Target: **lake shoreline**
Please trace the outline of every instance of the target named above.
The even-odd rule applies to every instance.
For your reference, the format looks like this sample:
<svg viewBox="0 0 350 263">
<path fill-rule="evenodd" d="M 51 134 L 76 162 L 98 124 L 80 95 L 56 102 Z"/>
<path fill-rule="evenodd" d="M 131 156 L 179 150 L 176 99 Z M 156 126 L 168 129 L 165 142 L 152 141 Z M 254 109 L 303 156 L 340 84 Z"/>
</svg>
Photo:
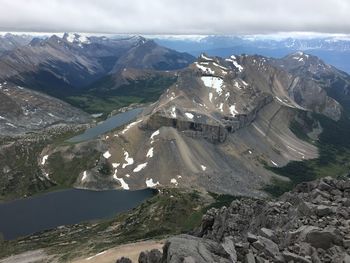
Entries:
<svg viewBox="0 0 350 263">
<path fill-rule="evenodd" d="M 69 188 L 20 199 L 13 200 L 6 202 L 0 203 L 0 214 L 2 215 L 0 221 L 0 231 L 4 240 L 8 241 L 49 230 L 61 226 L 72 225 L 86 222 L 106 219 L 114 217 L 121 213 L 129 211 L 157 194 L 157 190 L 153 189 L 133 190 L 129 191 L 121 190 L 105 190 L 97 191 L 89 189 L 83 189 Z"/>
</svg>

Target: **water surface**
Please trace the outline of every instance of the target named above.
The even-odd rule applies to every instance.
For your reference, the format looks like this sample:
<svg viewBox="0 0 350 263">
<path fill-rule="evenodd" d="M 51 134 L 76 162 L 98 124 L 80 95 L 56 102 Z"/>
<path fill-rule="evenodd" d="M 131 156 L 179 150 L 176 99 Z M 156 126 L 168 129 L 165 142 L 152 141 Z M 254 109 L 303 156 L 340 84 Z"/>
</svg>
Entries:
<svg viewBox="0 0 350 263">
<path fill-rule="evenodd" d="M 69 139 L 68 142 L 76 143 L 85 141 L 90 140 L 96 138 L 101 135 L 114 129 L 126 124 L 136 118 L 138 114 L 142 112 L 144 108 L 137 108 L 121 113 L 117 114 L 109 118 L 95 126 L 86 130 L 85 132 L 81 134 Z"/>
<path fill-rule="evenodd" d="M 133 191 L 114 190 L 106 191 L 95 191 L 74 189 L 62 190 L 64 191 L 53 192 L 32 197 L 3 203 L 0 203 L 0 231 L 6 240 L 8 240 L 64 225 L 74 224 L 90 220 L 109 218 L 119 213 L 127 211 L 137 206 L 145 200 L 151 197 L 155 194 L 154 190 L 148 189 Z"/>
</svg>

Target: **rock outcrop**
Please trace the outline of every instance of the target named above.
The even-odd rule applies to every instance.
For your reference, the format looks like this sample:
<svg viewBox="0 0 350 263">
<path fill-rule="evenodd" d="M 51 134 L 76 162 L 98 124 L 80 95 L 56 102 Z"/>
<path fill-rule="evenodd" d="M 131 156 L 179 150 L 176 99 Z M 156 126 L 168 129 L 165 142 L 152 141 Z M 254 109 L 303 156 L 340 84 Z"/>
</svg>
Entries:
<svg viewBox="0 0 350 263">
<path fill-rule="evenodd" d="M 305 262 L 350 262 L 350 179 L 339 180 L 330 178 L 325 178 L 320 180 L 297 185 L 294 190 L 285 194 L 277 200 L 270 201 L 266 200 L 240 199 L 233 201 L 229 207 L 223 207 L 219 209 L 211 208 L 203 217 L 201 227 L 193 232 L 193 235 L 182 235 L 169 238 L 164 247 L 162 260 L 154 261 L 145 261 L 150 263 L 157 262 L 244 262 Z"/>
</svg>

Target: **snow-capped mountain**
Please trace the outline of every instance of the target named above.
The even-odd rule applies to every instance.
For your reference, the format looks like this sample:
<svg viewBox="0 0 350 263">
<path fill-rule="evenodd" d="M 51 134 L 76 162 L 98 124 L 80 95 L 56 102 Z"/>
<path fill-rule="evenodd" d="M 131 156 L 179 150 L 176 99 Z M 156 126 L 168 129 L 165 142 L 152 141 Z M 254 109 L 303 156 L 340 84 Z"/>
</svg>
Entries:
<svg viewBox="0 0 350 263">
<path fill-rule="evenodd" d="M 350 72 L 350 67 L 348 62 L 350 58 L 350 38 L 343 36 L 317 36 L 289 37 L 265 36 L 212 36 L 177 38 L 155 36 L 155 39 L 157 43 L 176 50 L 189 53 L 196 56 L 203 52 L 211 55 L 222 56 L 228 56 L 231 54 L 241 54 L 243 53 L 252 55 L 259 54 L 270 57 L 279 58 L 296 51 L 305 51 L 318 57 L 346 72 Z"/>
</svg>

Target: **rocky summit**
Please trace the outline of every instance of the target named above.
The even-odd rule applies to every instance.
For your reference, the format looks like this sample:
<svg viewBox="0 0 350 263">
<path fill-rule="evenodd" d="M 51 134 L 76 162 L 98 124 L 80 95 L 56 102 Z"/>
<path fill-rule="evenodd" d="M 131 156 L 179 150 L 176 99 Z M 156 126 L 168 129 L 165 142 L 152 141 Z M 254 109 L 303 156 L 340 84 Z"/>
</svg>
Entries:
<svg viewBox="0 0 350 263">
<path fill-rule="evenodd" d="M 278 199 L 273 201 L 242 198 L 233 201 L 229 207 L 215 208 L 210 209 L 203 217 L 201 226 L 190 234 L 185 234 L 169 238 L 163 248 L 163 253 L 155 250 L 140 253 L 139 262 L 155 263 L 200 262 L 245 262 L 249 263 L 272 262 L 301 262 L 305 263 L 312 262 L 350 262 L 350 179 L 339 179 L 325 178 L 320 180 L 304 183 L 297 185 L 293 191 L 286 193 Z M 131 262 L 124 258 L 116 262 Z"/>
</svg>

